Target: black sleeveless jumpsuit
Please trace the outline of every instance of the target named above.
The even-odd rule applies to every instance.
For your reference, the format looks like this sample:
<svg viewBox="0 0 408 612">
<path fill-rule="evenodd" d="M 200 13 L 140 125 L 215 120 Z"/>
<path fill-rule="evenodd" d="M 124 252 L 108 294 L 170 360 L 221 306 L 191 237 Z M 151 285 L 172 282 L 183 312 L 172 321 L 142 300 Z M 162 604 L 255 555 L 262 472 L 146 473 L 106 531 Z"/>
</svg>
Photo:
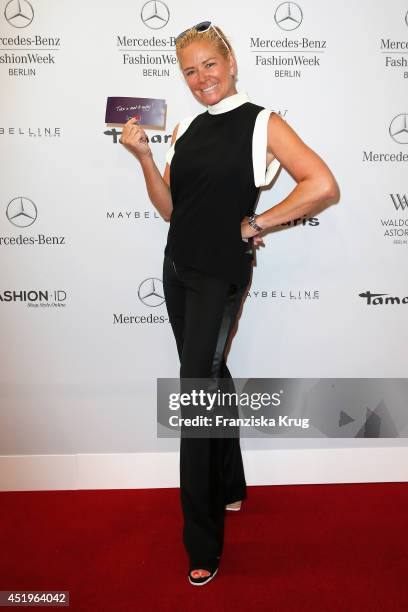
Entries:
<svg viewBox="0 0 408 612">
<path fill-rule="evenodd" d="M 215 115 L 205 112 L 195 117 L 185 132 L 176 140 L 170 170 L 170 184 L 173 206 L 163 266 L 163 281 L 166 304 L 180 359 L 180 378 L 215 378 L 232 379 L 225 362 L 224 351 L 250 278 L 252 263 L 252 244 L 241 239 L 241 220 L 254 211 L 260 188 L 255 186 L 252 159 L 252 139 L 256 117 L 263 107 L 246 102 L 235 108 Z M 239 438 L 180 438 L 180 493 L 184 519 L 183 540 L 189 556 L 190 570 L 197 568 L 211 569 L 217 565 L 223 549 L 225 504 L 244 499 L 247 494 Z"/>
</svg>

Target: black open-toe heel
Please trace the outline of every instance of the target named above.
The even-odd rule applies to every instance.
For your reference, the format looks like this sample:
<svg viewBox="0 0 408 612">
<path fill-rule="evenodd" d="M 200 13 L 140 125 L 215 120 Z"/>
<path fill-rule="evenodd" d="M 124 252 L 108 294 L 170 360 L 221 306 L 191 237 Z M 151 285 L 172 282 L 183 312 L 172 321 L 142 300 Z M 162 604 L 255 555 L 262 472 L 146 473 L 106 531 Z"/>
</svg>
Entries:
<svg viewBox="0 0 408 612">
<path fill-rule="evenodd" d="M 197 563 L 195 567 L 199 569 L 190 569 L 188 576 L 189 581 L 192 585 L 197 586 L 205 585 L 214 578 L 218 571 L 218 565 L 220 557 L 217 557 L 217 562 L 209 564 L 205 563 L 201 564 Z"/>
</svg>

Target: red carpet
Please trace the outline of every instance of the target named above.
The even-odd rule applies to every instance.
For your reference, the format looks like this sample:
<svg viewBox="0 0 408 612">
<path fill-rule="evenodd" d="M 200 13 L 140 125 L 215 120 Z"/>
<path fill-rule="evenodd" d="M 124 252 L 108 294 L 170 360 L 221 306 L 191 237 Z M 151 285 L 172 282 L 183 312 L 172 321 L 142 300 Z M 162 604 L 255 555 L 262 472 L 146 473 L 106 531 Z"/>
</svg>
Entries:
<svg viewBox="0 0 408 612">
<path fill-rule="evenodd" d="M 181 541 L 181 514 L 178 489 L 32 492 L 0 492 L 1 550 L 0 573 L 0 590 L 70 590 L 70 610 L 87 612 L 168 611 L 285 611 L 341 612 L 402 611 L 408 610 L 408 483 L 358 484 L 249 487 L 249 495 L 240 512 L 227 514 L 224 554 L 218 575 L 207 586 L 193 587 L 187 581 L 187 560 Z"/>
</svg>

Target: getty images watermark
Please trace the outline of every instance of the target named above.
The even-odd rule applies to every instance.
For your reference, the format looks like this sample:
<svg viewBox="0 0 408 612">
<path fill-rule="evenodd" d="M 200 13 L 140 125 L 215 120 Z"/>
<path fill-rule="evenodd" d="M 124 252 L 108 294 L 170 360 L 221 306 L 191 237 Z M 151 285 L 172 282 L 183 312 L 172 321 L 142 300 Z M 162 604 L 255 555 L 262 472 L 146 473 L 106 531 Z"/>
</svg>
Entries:
<svg viewBox="0 0 408 612">
<path fill-rule="evenodd" d="M 269 429 L 285 429 L 286 431 L 298 428 L 305 429 L 309 428 L 309 418 L 290 415 L 281 412 L 284 393 L 283 389 L 272 391 L 245 391 L 240 382 L 248 379 L 201 379 L 158 379 L 157 395 L 158 401 L 158 437 L 175 437 L 180 435 L 184 437 L 255 437 L 262 431 L 264 436 Z"/>
<path fill-rule="evenodd" d="M 157 436 L 161 438 L 184 437 L 278 437 L 383 438 L 408 437 L 408 413 L 405 399 L 408 393 L 408 379 L 254 379 L 179 379 L 159 378 L 157 382 Z"/>
</svg>

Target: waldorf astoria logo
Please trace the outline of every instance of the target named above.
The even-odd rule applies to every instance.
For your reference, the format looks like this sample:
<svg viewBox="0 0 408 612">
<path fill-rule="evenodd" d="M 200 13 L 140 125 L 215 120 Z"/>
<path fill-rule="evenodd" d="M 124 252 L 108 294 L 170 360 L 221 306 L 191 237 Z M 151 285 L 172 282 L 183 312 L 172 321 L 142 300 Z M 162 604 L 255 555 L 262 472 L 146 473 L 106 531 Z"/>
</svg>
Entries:
<svg viewBox="0 0 408 612">
<path fill-rule="evenodd" d="M 169 77 L 175 74 L 178 62 L 175 53 L 175 38 L 174 33 L 160 32 L 160 36 L 153 33 L 146 34 L 145 28 L 142 34 L 136 35 L 116 34 L 116 47 L 119 54 L 120 64 L 131 67 L 132 75 L 136 71 L 139 76 L 150 77 Z M 161 30 L 167 26 L 170 18 L 170 13 L 166 3 L 156 0 L 145 2 L 142 8 L 140 18 L 143 26 L 152 30 Z"/>
<path fill-rule="evenodd" d="M 390 120 L 388 127 L 388 133 L 393 143 L 405 147 L 408 143 L 408 113 L 404 112 L 396 115 Z M 362 157 L 362 162 L 408 162 L 408 153 L 401 149 L 400 151 L 382 152 L 377 152 L 372 150 L 368 151 L 364 150 Z M 369 120 L 367 116 L 367 121 Z"/>
<path fill-rule="evenodd" d="M 408 245 L 408 198 L 406 194 L 398 193 L 389 194 L 394 210 L 399 216 L 379 218 L 382 232 L 384 238 L 396 245 Z"/>
<path fill-rule="evenodd" d="M 408 52 L 408 34 L 405 40 L 399 39 L 388 36 L 381 37 L 379 45 L 380 53 L 383 57 L 384 65 L 385 69 L 395 71 L 404 78 L 408 78 L 408 59 L 406 56 Z M 405 24 L 408 25 L 408 11 L 405 15 Z"/>
<path fill-rule="evenodd" d="M 394 206 L 394 207 L 397 211 L 399 210 L 408 212 L 408 198 L 406 194 L 394 193 L 396 194 L 390 194 L 390 197 Z"/>
<path fill-rule="evenodd" d="M 14 77 L 36 77 L 38 71 L 51 69 L 56 63 L 57 53 L 61 48 L 61 36 L 45 36 L 37 32 L 33 33 L 28 30 L 21 34 L 12 33 L 5 35 L 3 27 L 0 36 L 0 65 L 7 70 L 8 75 Z M 32 25 L 34 17 L 34 5 L 26 0 L 10 0 L 6 5 L 4 11 L 4 20 L 10 27 L 19 29 L 26 28 Z"/>
</svg>

